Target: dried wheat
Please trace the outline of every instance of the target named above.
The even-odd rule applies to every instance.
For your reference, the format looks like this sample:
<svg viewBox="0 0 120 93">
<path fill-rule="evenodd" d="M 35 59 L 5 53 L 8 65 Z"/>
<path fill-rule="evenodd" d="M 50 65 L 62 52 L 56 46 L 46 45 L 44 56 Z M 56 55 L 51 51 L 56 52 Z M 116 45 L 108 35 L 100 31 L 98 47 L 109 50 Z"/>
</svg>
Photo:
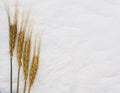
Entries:
<svg viewBox="0 0 120 93">
<path fill-rule="evenodd" d="M 11 19 L 9 11 L 9 4 L 5 2 L 5 5 L 7 13 L 8 20 L 9 26 L 9 44 L 10 52 L 10 56 L 11 58 L 13 56 L 13 52 L 15 47 L 15 43 L 17 35 L 17 31 L 18 19 L 18 2 L 17 0 L 15 10 L 15 14 L 13 22 L 11 22 Z"/>
<path fill-rule="evenodd" d="M 11 23 L 10 11 L 9 10 L 9 6 L 8 2 L 4 1 L 6 10 L 7 12 L 8 21 L 9 25 L 9 45 L 10 59 L 10 93 L 12 93 L 12 59 L 15 46 L 16 39 L 17 35 L 17 31 L 18 17 L 18 0 L 17 0 L 15 8 L 15 12 L 14 19 Z"/>
<path fill-rule="evenodd" d="M 40 44 L 39 43 L 38 53 L 36 55 L 36 41 L 35 39 L 34 51 L 32 63 L 30 74 L 29 83 L 29 88 L 28 93 L 30 93 L 30 90 L 33 84 L 36 77 L 37 71 L 38 71 L 39 59 L 40 48 Z"/>
<path fill-rule="evenodd" d="M 25 31 L 26 32 L 27 24 L 28 23 L 28 18 L 26 18 L 26 21 L 24 17 L 24 14 L 23 14 L 22 23 L 21 23 L 20 32 L 19 31 L 18 42 L 17 41 L 18 79 L 17 79 L 17 90 L 16 90 L 16 93 L 19 93 L 19 76 L 20 76 L 20 69 L 21 69 L 21 65 L 22 65 L 22 56 L 23 56 L 23 44 L 24 44 Z M 28 17 L 28 16 L 27 17 Z"/>
<path fill-rule="evenodd" d="M 30 50 L 31 46 L 31 41 L 32 28 L 31 27 L 28 27 L 31 28 L 31 29 L 29 29 L 29 31 L 27 32 L 31 31 L 30 32 L 30 36 L 29 33 L 28 32 L 27 36 L 25 43 L 24 49 L 24 53 L 23 56 L 24 54 L 23 59 L 23 65 L 24 79 L 24 89 L 23 93 L 27 92 L 26 91 L 26 84 L 28 76 L 29 66 Z"/>
</svg>

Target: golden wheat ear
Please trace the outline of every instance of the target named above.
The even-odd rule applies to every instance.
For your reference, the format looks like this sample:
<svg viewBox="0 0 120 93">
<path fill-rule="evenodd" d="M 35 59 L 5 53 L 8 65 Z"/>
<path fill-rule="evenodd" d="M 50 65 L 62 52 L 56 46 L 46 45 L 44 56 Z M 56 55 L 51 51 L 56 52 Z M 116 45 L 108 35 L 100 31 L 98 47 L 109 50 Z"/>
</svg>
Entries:
<svg viewBox="0 0 120 93">
<path fill-rule="evenodd" d="M 12 57 L 13 56 L 13 51 L 14 51 L 15 45 L 16 44 L 16 38 L 17 38 L 17 30 L 18 30 L 18 25 L 17 22 L 18 22 L 18 1 L 16 1 L 16 6 L 15 6 L 15 18 L 14 19 L 15 21 L 11 22 L 10 19 L 9 19 L 9 28 L 10 30 L 9 30 L 9 38 L 10 38 L 9 43 L 10 45 L 9 46 L 10 46 L 10 55 Z M 8 8 L 8 15 L 9 15 L 9 8 Z M 10 18 L 10 17 L 9 18 Z"/>
<path fill-rule="evenodd" d="M 22 93 L 25 93 L 26 89 L 26 84 L 28 76 L 29 68 L 29 64 L 30 50 L 31 44 L 30 40 L 26 40 L 25 42 L 24 53 L 23 60 L 23 64 L 24 78 L 24 92 Z"/>
<path fill-rule="evenodd" d="M 25 31 L 23 31 L 24 19 L 24 12 L 23 12 L 21 24 L 19 25 L 21 25 L 20 28 L 18 36 L 17 47 L 17 56 L 18 64 L 18 68 L 20 68 L 22 64 L 21 60 L 22 58 L 23 47 L 24 41 Z"/>
<path fill-rule="evenodd" d="M 17 84 L 17 88 L 16 93 L 19 93 L 19 83 L 20 71 L 22 64 L 22 55 L 23 49 L 24 37 L 24 33 L 25 35 L 24 31 L 20 31 L 18 38 L 17 49 L 17 53 L 18 67 L 18 73 Z"/>
<path fill-rule="evenodd" d="M 28 19 L 26 22 L 26 18 L 23 16 L 21 24 L 21 26 L 18 38 L 17 47 L 17 53 L 18 67 L 18 75 L 17 84 L 17 88 L 16 93 L 19 93 L 19 81 L 20 71 L 22 64 L 22 58 L 24 54 L 23 53 L 23 49 L 24 41 L 25 37 L 24 39 L 25 35 L 26 29 L 24 29 L 25 25 L 28 25 L 27 24 L 27 23 Z M 28 16 L 27 15 L 27 17 L 28 17 Z M 26 23 L 26 24 L 25 24 L 25 23 Z"/>
<path fill-rule="evenodd" d="M 29 63 L 30 53 L 31 43 L 31 39 L 32 29 L 30 24 L 29 27 L 28 32 L 26 36 L 27 37 L 25 43 L 24 50 L 23 63 L 24 79 L 24 89 L 23 93 L 27 92 L 26 91 L 26 85 L 28 76 L 29 68 Z M 30 34 L 30 35 L 29 36 L 29 34 Z"/>
<path fill-rule="evenodd" d="M 3 0 L 5 1 L 4 2 L 7 14 L 9 26 L 9 41 L 10 55 L 11 59 L 12 58 L 15 45 L 15 43 L 17 35 L 17 23 L 16 25 L 12 24 L 10 14 L 9 5 L 8 1 Z"/>
<path fill-rule="evenodd" d="M 30 52 L 31 42 L 28 38 L 28 40 L 26 40 L 24 50 L 23 64 L 24 78 L 24 92 L 22 93 L 25 93 L 26 89 L 26 84 L 28 76 L 29 68 L 29 62 Z"/>
<path fill-rule="evenodd" d="M 39 63 L 40 47 L 41 45 L 41 39 L 39 37 L 39 42 L 37 51 L 37 55 L 36 52 L 36 37 L 35 40 L 34 49 L 33 53 L 34 51 L 33 56 L 32 64 L 30 72 L 29 85 L 28 93 L 30 93 L 31 87 L 32 87 L 36 77 L 38 69 Z"/>
<path fill-rule="evenodd" d="M 31 66 L 30 70 L 29 79 L 29 86 L 28 93 L 30 93 L 31 88 L 35 79 L 36 74 L 38 66 L 37 63 L 38 63 L 38 59 L 36 55 L 36 37 L 35 40 L 33 53 L 33 57 Z"/>
<path fill-rule="evenodd" d="M 17 5 L 18 6 L 17 4 L 15 8 L 16 12 L 15 10 L 15 19 L 14 17 L 15 21 L 16 22 L 11 22 L 10 12 L 9 8 L 9 4 L 7 0 L 6 1 L 4 0 L 4 2 L 7 14 L 9 27 L 9 45 L 10 59 L 10 93 L 12 93 L 12 59 L 15 46 L 16 42 L 17 32 L 17 27 L 18 13 L 18 8 L 16 9 Z"/>
</svg>

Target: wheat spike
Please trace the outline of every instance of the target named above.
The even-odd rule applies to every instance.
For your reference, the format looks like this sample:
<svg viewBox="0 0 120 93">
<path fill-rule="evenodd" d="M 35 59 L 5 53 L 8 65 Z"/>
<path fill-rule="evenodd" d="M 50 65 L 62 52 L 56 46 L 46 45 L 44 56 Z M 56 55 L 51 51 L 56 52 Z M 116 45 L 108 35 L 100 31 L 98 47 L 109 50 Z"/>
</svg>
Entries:
<svg viewBox="0 0 120 93">
<path fill-rule="evenodd" d="M 37 72 L 38 70 L 39 60 L 39 56 L 40 48 L 38 48 L 38 53 L 36 55 L 36 41 L 35 39 L 34 51 L 32 63 L 30 74 L 29 83 L 29 88 L 28 93 L 30 93 L 30 90 L 33 84 L 36 77 Z"/>
<path fill-rule="evenodd" d="M 29 33 L 27 34 L 27 37 L 25 42 L 24 51 L 23 61 L 23 65 L 24 79 L 24 89 L 23 93 L 27 92 L 26 91 L 26 84 L 28 76 L 29 66 L 29 62 L 30 52 L 31 44 L 31 40 L 32 28 L 31 27 L 30 25 L 29 28 L 31 28 L 31 29 L 28 30 L 28 32 L 31 31 L 30 32 L 30 36 Z"/>
<path fill-rule="evenodd" d="M 21 60 L 22 60 L 22 53 L 23 53 L 24 36 L 25 37 L 26 28 L 27 28 L 28 20 L 29 19 L 29 13 L 27 14 L 26 18 L 24 18 L 24 12 L 22 17 L 21 27 L 20 27 L 20 32 L 19 31 L 18 42 L 17 42 L 17 59 L 18 59 L 18 66 L 20 68 L 22 64 Z M 26 20 L 25 20 L 26 19 Z"/>
<path fill-rule="evenodd" d="M 18 0 L 17 1 L 15 6 L 15 10 L 14 19 L 11 23 L 10 11 L 9 8 L 9 3 L 4 0 L 6 10 L 8 19 L 9 29 L 9 46 L 10 60 L 10 93 L 12 93 L 12 59 L 15 46 L 16 39 L 17 35 L 17 31 L 18 19 Z"/>
<path fill-rule="evenodd" d="M 23 60 L 23 64 L 24 76 L 24 80 L 27 80 L 28 74 L 28 69 L 29 63 L 30 49 L 30 44 L 31 44 L 30 40 L 26 40 L 25 43 L 24 53 Z"/>
<path fill-rule="evenodd" d="M 19 34 L 18 35 L 17 48 L 17 53 L 18 67 L 18 73 L 17 84 L 17 88 L 16 93 L 19 93 L 19 81 L 20 73 L 20 69 L 22 64 L 21 60 L 22 62 L 21 58 L 22 59 L 23 45 L 24 41 L 25 31 L 22 29 L 23 27 L 22 28 L 23 24 L 23 20 L 24 22 L 23 18 L 22 21 Z"/>
<path fill-rule="evenodd" d="M 27 80 L 28 74 L 29 60 L 30 55 L 31 41 L 31 36 L 32 32 L 31 34 L 32 30 L 32 29 L 27 30 L 30 31 L 30 36 L 28 33 L 27 36 L 25 43 L 24 50 L 23 54 L 24 52 L 23 57 L 23 66 L 24 76 L 24 80 Z M 30 29 L 30 26 L 29 27 Z"/>
<path fill-rule="evenodd" d="M 20 69 L 22 64 L 22 56 L 23 56 L 23 44 L 24 44 L 25 31 L 26 32 L 27 24 L 28 23 L 28 18 L 26 18 L 26 21 L 24 17 L 24 13 L 23 13 L 22 22 L 21 22 L 20 32 L 19 31 L 18 42 L 17 41 L 18 79 L 17 79 L 17 90 L 16 90 L 16 93 L 19 93 L 19 76 L 20 76 Z M 28 16 L 27 17 L 28 17 Z"/>
<path fill-rule="evenodd" d="M 29 86 L 29 90 L 30 90 L 33 84 L 37 73 L 38 67 L 38 58 L 39 57 L 35 56 L 33 58 L 32 69 L 31 67 L 30 77 Z"/>
<path fill-rule="evenodd" d="M 10 27 L 9 39 L 10 37 L 9 41 L 10 40 L 9 42 L 10 46 L 10 56 L 12 57 L 13 56 L 14 46 L 15 48 L 15 43 L 17 35 L 17 27 L 12 25 Z"/>
<path fill-rule="evenodd" d="M 24 38 L 25 32 L 24 31 L 20 31 L 18 39 L 17 50 L 17 54 L 18 64 L 18 68 L 20 68 L 22 64 L 21 60 L 22 58 L 22 54 L 23 48 Z"/>
<path fill-rule="evenodd" d="M 9 26 L 9 45 L 10 53 L 10 57 L 14 56 L 13 55 L 14 47 L 15 47 L 15 43 L 17 35 L 17 31 L 18 19 L 18 1 L 16 2 L 15 11 L 14 19 L 11 23 L 11 19 L 9 9 L 9 5 L 7 1 L 7 4 L 5 0 L 4 3 L 5 1 L 5 6 L 7 13 L 8 20 Z"/>
</svg>

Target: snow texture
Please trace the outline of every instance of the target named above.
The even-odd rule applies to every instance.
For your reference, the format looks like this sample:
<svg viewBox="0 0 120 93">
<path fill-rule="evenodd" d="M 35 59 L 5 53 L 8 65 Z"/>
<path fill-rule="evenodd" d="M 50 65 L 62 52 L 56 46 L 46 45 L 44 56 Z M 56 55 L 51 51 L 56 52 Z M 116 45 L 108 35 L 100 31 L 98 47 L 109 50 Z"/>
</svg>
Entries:
<svg viewBox="0 0 120 93">
<path fill-rule="evenodd" d="M 31 9 L 31 17 L 34 21 L 34 28 L 33 39 L 36 33 L 42 33 L 42 38 L 41 57 L 39 67 L 39 71 L 33 87 L 30 93 L 120 93 L 120 0 L 18 0 L 20 1 L 19 8 L 20 8 L 19 15 L 21 15 L 23 10 L 27 11 L 27 10 Z M 9 93 L 9 46 L 8 23 L 5 9 L 4 5 L 3 0 L 0 0 L 0 89 L 1 93 Z M 13 87 L 14 93 L 16 90 L 16 83 L 17 67 L 17 63 L 16 56 L 14 56 L 13 65 Z M 14 13 L 14 8 L 15 0 L 9 0 L 10 6 L 11 15 L 15 14 Z M 21 88 L 20 86 L 20 91 L 23 92 L 23 73 L 21 73 L 20 82 Z M 19 17 L 21 20 L 21 16 Z M 20 71 L 23 72 L 23 70 Z"/>
</svg>

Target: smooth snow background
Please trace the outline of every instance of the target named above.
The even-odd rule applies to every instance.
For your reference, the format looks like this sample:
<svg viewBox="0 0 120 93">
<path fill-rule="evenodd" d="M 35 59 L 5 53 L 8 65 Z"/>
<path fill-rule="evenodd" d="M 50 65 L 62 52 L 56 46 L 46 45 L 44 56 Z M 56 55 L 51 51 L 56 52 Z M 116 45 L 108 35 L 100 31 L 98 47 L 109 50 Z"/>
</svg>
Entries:
<svg viewBox="0 0 120 93">
<path fill-rule="evenodd" d="M 33 87 L 30 93 L 120 93 L 120 1 L 118 0 L 20 0 L 20 15 L 22 15 L 22 9 L 26 10 L 31 9 L 31 16 L 34 20 L 34 37 L 36 33 L 42 33 L 42 39 L 41 58 L 39 66 L 39 72 L 36 79 Z M 9 93 L 9 64 L 8 33 L 8 29 L 6 12 L 4 6 L 3 0 L 0 0 L 0 91 Z M 14 74 L 13 78 L 14 84 L 14 93 L 16 90 L 16 84 L 17 64 L 16 57 L 14 57 L 13 68 L 14 66 Z M 13 15 L 14 4 L 14 0 L 9 0 L 11 11 L 11 15 Z M 23 73 L 21 73 L 21 81 L 23 80 Z M 22 86 L 20 91 L 22 92 L 23 88 Z M 21 82 L 21 86 L 24 84 Z"/>
</svg>

